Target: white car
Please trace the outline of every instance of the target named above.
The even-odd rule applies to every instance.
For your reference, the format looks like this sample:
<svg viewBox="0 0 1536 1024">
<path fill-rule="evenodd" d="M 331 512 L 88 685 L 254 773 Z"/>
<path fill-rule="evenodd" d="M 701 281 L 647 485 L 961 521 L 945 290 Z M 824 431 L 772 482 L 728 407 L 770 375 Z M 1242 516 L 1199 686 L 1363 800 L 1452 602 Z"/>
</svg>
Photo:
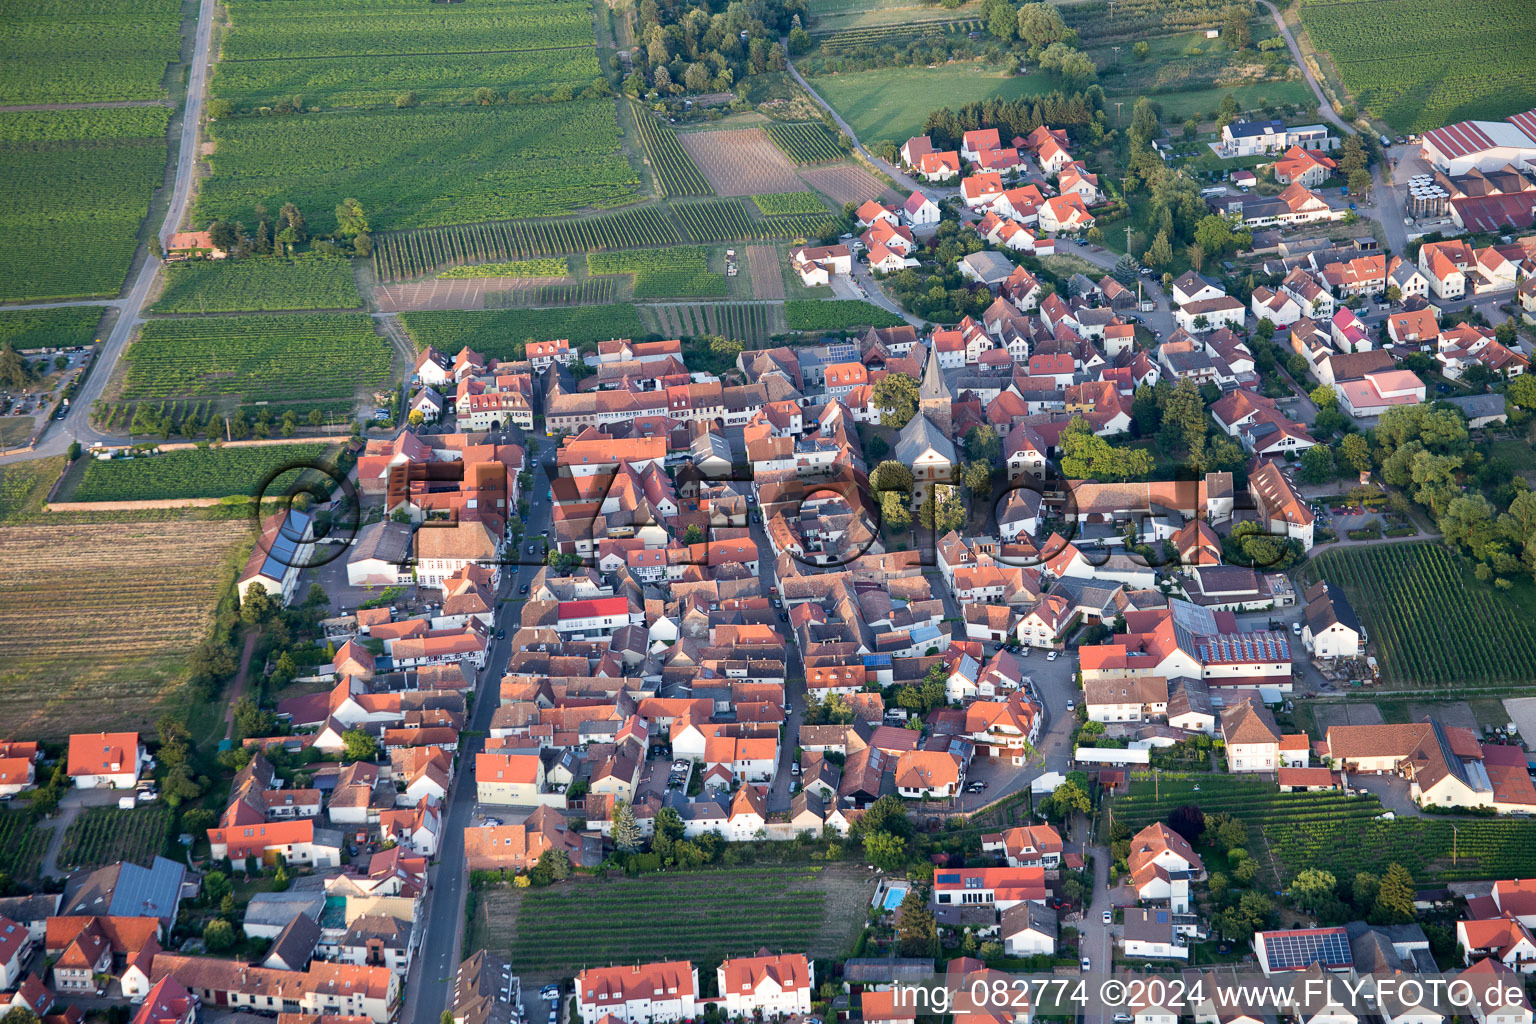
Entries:
<svg viewBox="0 0 1536 1024">
<path fill-rule="evenodd" d="M 1105 910 L 1102 915 L 1103 923 L 1107 925 L 1112 924 L 1113 918 L 1113 914 L 1111 910 Z"/>
<path fill-rule="evenodd" d="M 1068 699 L 1065 706 L 1066 710 L 1070 712 L 1075 710 L 1076 705 L 1074 700 Z"/>
<path fill-rule="evenodd" d="M 1047 660 L 1052 661 L 1056 660 L 1059 656 L 1059 652 L 1052 650 L 1047 653 Z"/>
</svg>

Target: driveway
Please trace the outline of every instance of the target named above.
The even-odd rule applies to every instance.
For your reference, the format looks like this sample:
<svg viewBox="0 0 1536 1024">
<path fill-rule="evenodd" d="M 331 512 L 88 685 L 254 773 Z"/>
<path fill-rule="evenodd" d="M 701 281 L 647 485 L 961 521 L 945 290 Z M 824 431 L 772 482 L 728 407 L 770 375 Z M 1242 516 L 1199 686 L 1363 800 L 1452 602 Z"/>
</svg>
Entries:
<svg viewBox="0 0 1536 1024">
<path fill-rule="evenodd" d="M 1393 812 L 1400 816 L 1419 816 L 1423 813 L 1410 797 L 1410 783 L 1405 779 L 1392 775 L 1378 775 L 1361 773 L 1349 773 L 1349 782 L 1352 787 L 1375 794 L 1380 800 L 1385 810 Z"/>
</svg>

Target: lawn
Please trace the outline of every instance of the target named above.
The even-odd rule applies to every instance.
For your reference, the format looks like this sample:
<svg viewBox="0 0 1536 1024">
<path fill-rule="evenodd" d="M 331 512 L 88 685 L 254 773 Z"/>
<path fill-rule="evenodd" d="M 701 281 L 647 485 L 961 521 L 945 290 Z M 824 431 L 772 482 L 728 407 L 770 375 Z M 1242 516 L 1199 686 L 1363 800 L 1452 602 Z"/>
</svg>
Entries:
<svg viewBox="0 0 1536 1024">
<path fill-rule="evenodd" d="M 0 528 L 0 549 L 8 553 L 0 568 L 0 719 L 14 735 L 57 740 L 73 732 L 116 728 L 150 730 L 161 715 L 186 708 L 185 660 L 190 649 L 204 637 L 218 602 L 229 590 L 240 552 L 250 549 L 251 525 L 248 519 L 209 521 L 189 518 L 172 520 L 61 525 L 17 525 Z M 32 507 L 53 478 L 17 476 L 9 466 L 0 485 L 0 507 Z"/>
<path fill-rule="evenodd" d="M 151 805 L 127 810 L 114 807 L 93 807 L 85 809 L 66 831 L 58 856 L 59 865 L 65 867 L 94 868 L 125 860 L 145 865 L 163 851 L 171 821 L 170 809 L 163 805 Z"/>
<path fill-rule="evenodd" d="M 1204 115 L 1204 120 L 1210 120 L 1217 112 L 1223 98 L 1229 94 L 1234 96 L 1241 110 L 1259 110 L 1266 105 L 1301 104 L 1310 108 L 1315 105 L 1315 98 L 1305 81 L 1299 79 L 1292 81 L 1275 81 L 1230 87 L 1213 86 L 1207 88 L 1150 94 L 1149 98 L 1161 106 L 1161 122 L 1173 129 L 1191 116 Z M 1128 101 L 1123 114 L 1129 124 L 1130 112 Z"/>
<path fill-rule="evenodd" d="M 930 111 L 947 106 L 956 109 L 969 102 L 1044 94 L 1060 88 L 1059 82 L 1043 73 L 1011 78 L 996 69 L 976 66 L 948 66 L 936 68 L 894 68 L 820 76 L 811 80 L 810 85 L 850 123 L 862 143 L 868 146 L 885 139 L 899 143 L 919 133 Z"/>
<path fill-rule="evenodd" d="M 1525 683 L 1536 677 L 1536 638 L 1524 609 L 1513 599 L 1474 579 L 1464 558 L 1433 543 L 1410 543 L 1348 548 L 1325 552 L 1305 567 L 1303 586 L 1320 577 L 1341 585 L 1380 654 L 1383 681 L 1389 684 L 1447 688 L 1478 684 Z"/>
<path fill-rule="evenodd" d="M 581 879 L 543 889 L 489 888 L 480 891 L 469 946 L 509 954 L 514 971 L 540 980 L 569 975 L 579 966 L 675 959 L 694 960 L 707 970 L 724 957 L 754 954 L 760 948 L 807 952 L 812 958 L 844 956 L 862 926 L 873 885 L 862 865 L 759 865 L 601 880 Z"/>
<path fill-rule="evenodd" d="M 1384 120 L 1397 132 L 1418 132 L 1467 118 L 1498 119 L 1531 108 L 1536 101 L 1536 8 L 1526 0 L 1490 0 L 1470 6 L 1445 0 L 1309 0 L 1300 6 L 1300 17 L 1315 46 L 1332 57 L 1345 86 L 1364 109 Z"/>
</svg>

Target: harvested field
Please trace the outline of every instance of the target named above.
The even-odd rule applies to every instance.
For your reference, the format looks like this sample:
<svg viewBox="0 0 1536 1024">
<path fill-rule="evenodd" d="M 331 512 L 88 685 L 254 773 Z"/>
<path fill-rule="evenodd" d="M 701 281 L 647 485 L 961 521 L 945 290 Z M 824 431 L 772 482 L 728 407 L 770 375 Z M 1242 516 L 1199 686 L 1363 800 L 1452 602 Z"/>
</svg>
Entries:
<svg viewBox="0 0 1536 1024">
<path fill-rule="evenodd" d="M 862 168 L 847 164 L 803 169 L 801 175 L 810 185 L 841 204 L 851 202 L 859 203 L 884 196 L 889 199 L 898 197 L 878 179 Z"/>
<path fill-rule="evenodd" d="M 725 197 L 797 191 L 803 188 L 796 169 L 761 128 L 748 128 L 687 133 L 678 135 L 679 142 L 708 180 L 716 193 Z"/>
<path fill-rule="evenodd" d="M 562 277 L 515 278 L 510 276 L 485 278 L 432 279 L 423 281 L 376 286 L 373 291 L 375 300 L 381 312 L 400 312 L 431 309 L 481 309 L 487 306 L 486 295 L 547 285 L 569 283 L 569 279 Z"/>
<path fill-rule="evenodd" d="M 746 248 L 747 268 L 754 298 L 781 300 L 785 298 L 785 290 L 779 250 L 772 246 L 750 246 Z"/>
<path fill-rule="evenodd" d="M 15 734 L 55 740 L 73 732 L 112 729 L 153 730 L 153 723 L 180 699 L 186 654 L 204 637 L 213 612 L 231 576 L 230 556 L 251 538 L 251 523 L 244 518 L 220 521 L 177 520 L 49 526 L 13 526 L 0 529 L 0 548 L 8 553 L 0 569 L 0 717 Z"/>
</svg>

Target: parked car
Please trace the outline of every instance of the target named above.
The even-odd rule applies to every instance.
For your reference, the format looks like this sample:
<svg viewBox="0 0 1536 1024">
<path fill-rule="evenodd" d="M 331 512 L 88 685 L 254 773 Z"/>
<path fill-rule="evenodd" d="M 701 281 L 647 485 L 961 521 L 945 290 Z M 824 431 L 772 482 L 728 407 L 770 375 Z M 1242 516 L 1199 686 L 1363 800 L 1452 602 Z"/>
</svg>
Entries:
<svg viewBox="0 0 1536 1024">
<path fill-rule="evenodd" d="M 1070 712 L 1074 712 L 1076 707 L 1075 700 L 1069 699 L 1066 702 L 1065 709 Z"/>
<path fill-rule="evenodd" d="M 1302 632 L 1302 626 L 1300 622 L 1292 623 L 1292 631 L 1295 636 L 1300 636 Z"/>
<path fill-rule="evenodd" d="M 1059 651 L 1052 650 L 1047 653 L 1047 660 L 1052 661 L 1056 660 L 1059 656 Z"/>
<path fill-rule="evenodd" d="M 1088 972 L 1091 968 L 1091 963 L 1089 957 L 1083 957 L 1080 961 L 1080 967 L 1083 972 Z"/>
<path fill-rule="evenodd" d="M 1103 923 L 1107 925 L 1111 924 L 1113 920 L 1113 912 L 1110 910 L 1105 910 L 1102 915 Z"/>
</svg>

